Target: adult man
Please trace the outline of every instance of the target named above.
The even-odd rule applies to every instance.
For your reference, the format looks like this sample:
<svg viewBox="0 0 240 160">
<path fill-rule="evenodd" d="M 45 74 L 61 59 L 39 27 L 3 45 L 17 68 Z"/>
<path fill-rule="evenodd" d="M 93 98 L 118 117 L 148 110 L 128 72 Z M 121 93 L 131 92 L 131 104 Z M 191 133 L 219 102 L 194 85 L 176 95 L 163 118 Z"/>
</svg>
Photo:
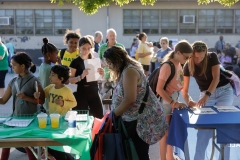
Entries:
<svg viewBox="0 0 240 160">
<path fill-rule="evenodd" d="M 124 45 L 119 43 L 118 44 L 116 40 L 117 36 L 116 31 L 112 28 L 111 28 L 107 30 L 107 34 L 106 38 L 108 39 L 108 42 L 101 45 L 98 52 L 99 54 L 99 58 L 100 56 L 101 60 L 103 59 L 103 55 L 104 53 L 107 49 L 112 47 L 113 46 L 119 46 L 123 48 L 124 49 L 125 49 Z"/>
<path fill-rule="evenodd" d="M 236 50 L 236 48 L 231 46 L 231 45 L 228 41 L 225 46 L 226 50 L 226 51 L 228 54 L 229 55 L 232 57 L 232 64 L 236 64 L 237 62 L 237 58 L 238 58 Z"/>
<path fill-rule="evenodd" d="M 5 45 L 2 42 L 0 37 L 0 97 L 2 97 L 4 93 L 5 83 L 5 77 L 8 71 L 8 65 L 9 67 L 8 60 L 8 51 Z"/>
<path fill-rule="evenodd" d="M 14 44 L 9 41 L 6 41 L 5 47 L 6 46 L 9 52 L 10 56 L 13 56 L 15 52 L 15 49 Z"/>
<path fill-rule="evenodd" d="M 217 52 L 217 54 L 220 54 L 221 52 L 225 47 L 225 41 L 223 41 L 223 36 L 220 36 L 218 41 L 216 42 L 215 47 L 215 48 Z"/>
<path fill-rule="evenodd" d="M 97 31 L 95 32 L 94 41 L 95 49 L 94 50 L 97 54 L 100 46 L 101 41 L 102 43 L 103 36 L 101 31 Z"/>
</svg>

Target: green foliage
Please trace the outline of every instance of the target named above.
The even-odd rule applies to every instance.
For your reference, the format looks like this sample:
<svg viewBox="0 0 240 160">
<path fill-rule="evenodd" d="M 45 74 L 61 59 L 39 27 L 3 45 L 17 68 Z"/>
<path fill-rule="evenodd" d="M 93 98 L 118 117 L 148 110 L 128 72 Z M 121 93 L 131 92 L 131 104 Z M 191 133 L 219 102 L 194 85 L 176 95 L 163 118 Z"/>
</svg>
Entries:
<svg viewBox="0 0 240 160">
<path fill-rule="evenodd" d="M 74 5 L 78 6 L 80 10 L 84 12 L 84 13 L 88 15 L 89 14 L 95 14 L 98 10 L 100 8 L 105 6 L 109 6 L 111 2 L 113 2 L 117 5 L 122 6 L 126 4 L 128 4 L 135 0 L 50 0 L 51 3 L 58 3 L 59 7 L 60 6 L 64 5 L 65 2 L 73 3 Z M 143 6 L 144 5 L 152 5 L 157 1 L 155 0 L 140 0 Z"/>
<path fill-rule="evenodd" d="M 198 4 L 206 4 L 206 5 L 212 2 L 218 2 L 222 5 L 229 7 L 233 5 L 239 1 L 240 0 L 198 0 Z"/>
<path fill-rule="evenodd" d="M 79 9 L 88 15 L 91 14 L 95 14 L 98 10 L 100 8 L 105 6 L 109 6 L 113 1 L 116 5 L 122 6 L 126 4 L 128 4 L 133 1 L 136 1 L 134 0 L 50 0 L 52 4 L 53 3 L 57 3 L 57 1 L 59 6 L 65 5 L 64 4 L 65 2 L 72 3 L 77 6 L 79 6 Z M 198 2 L 198 4 L 206 4 L 206 5 L 212 2 L 218 2 L 223 5 L 229 7 L 233 5 L 240 0 L 197 0 Z M 140 0 L 141 4 L 144 5 L 154 5 L 154 3 L 158 0 Z"/>
</svg>

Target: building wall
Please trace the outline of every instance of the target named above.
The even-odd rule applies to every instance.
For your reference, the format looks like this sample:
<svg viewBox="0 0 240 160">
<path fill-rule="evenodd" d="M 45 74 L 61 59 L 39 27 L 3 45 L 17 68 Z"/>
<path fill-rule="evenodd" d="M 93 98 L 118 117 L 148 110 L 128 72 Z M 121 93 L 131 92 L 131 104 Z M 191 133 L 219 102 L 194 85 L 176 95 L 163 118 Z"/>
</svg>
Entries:
<svg viewBox="0 0 240 160">
<path fill-rule="evenodd" d="M 129 4 L 122 7 L 117 6 L 114 4 L 107 8 L 107 7 L 100 8 L 96 14 L 92 15 L 86 15 L 81 11 L 79 11 L 78 7 L 68 3 L 61 7 L 57 6 L 57 4 L 52 4 L 49 2 L 5 2 L 0 5 L 0 9 L 72 9 L 72 29 L 80 28 L 82 36 L 88 34 L 93 35 L 95 31 L 99 30 L 103 32 L 105 42 L 105 38 L 107 28 L 114 28 L 117 33 L 117 41 L 125 45 L 126 48 L 130 48 L 130 46 L 135 35 L 123 35 L 123 9 L 240 9 L 240 4 L 239 2 L 230 8 L 224 7 L 217 3 L 212 3 L 209 5 L 197 5 L 197 2 L 156 2 L 154 6 L 143 6 L 138 2 L 132 2 Z M 47 37 L 45 36 L 25 36 L 1 35 L 3 40 L 10 40 L 15 44 L 16 48 L 21 50 L 28 49 L 41 49 L 42 43 L 42 38 Z M 157 41 L 161 37 L 166 36 L 170 39 L 179 39 L 177 40 L 185 39 L 192 43 L 196 40 L 201 40 L 207 43 L 209 47 L 213 47 L 215 43 L 219 38 L 220 35 L 168 35 L 148 35 L 148 41 Z M 62 36 L 54 36 L 46 36 L 49 38 L 50 42 L 54 43 L 58 48 L 64 48 Z M 239 35 L 228 34 L 224 34 L 224 40 L 229 42 L 235 45 L 240 38 Z M 108 22 L 107 11 L 109 8 L 109 24 Z"/>
</svg>

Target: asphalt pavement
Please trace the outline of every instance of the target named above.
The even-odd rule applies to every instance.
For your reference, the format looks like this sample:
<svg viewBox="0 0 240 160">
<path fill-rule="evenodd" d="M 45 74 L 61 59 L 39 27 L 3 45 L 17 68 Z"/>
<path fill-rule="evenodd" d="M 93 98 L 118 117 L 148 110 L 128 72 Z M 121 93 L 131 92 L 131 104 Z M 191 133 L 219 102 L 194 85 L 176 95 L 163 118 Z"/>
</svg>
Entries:
<svg viewBox="0 0 240 160">
<path fill-rule="evenodd" d="M 189 89 L 189 92 L 193 100 L 198 100 L 200 93 L 199 95 L 199 90 L 197 85 L 195 79 L 191 78 Z M 14 148 L 11 149 L 11 153 L 9 159 L 10 160 L 26 160 L 28 159 L 26 154 L 20 152 Z M 150 148 L 150 156 L 151 160 L 159 160 L 159 147 L 158 142 L 157 144 L 151 145 Z M 4 105 L 0 105 L 0 113 L 11 113 L 12 111 L 12 98 L 10 98 L 8 102 Z M 9 73 L 8 73 L 5 80 L 5 85 L 7 86 L 11 79 L 15 77 L 16 75 L 17 74 Z M 233 105 L 239 105 L 240 103 L 240 98 L 235 96 L 234 97 L 234 101 Z M 38 76 L 38 69 L 37 72 L 36 71 L 35 76 Z M 180 101 L 183 101 L 181 95 L 180 97 Z M 0 150 L 0 155 L 1 153 L 1 148 Z"/>
</svg>

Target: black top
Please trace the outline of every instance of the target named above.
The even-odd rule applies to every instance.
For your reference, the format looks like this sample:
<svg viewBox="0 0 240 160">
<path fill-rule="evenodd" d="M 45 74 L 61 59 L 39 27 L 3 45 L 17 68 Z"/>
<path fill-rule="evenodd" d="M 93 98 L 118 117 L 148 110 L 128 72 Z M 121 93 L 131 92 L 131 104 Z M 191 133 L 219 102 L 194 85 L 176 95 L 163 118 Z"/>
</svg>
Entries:
<svg viewBox="0 0 240 160">
<path fill-rule="evenodd" d="M 76 69 L 75 77 L 79 76 L 83 73 L 84 69 L 85 71 L 84 60 L 79 56 L 76 58 L 71 62 L 70 67 Z M 79 86 L 87 85 L 91 85 L 94 86 L 96 85 L 97 87 L 98 83 L 97 81 L 92 82 L 88 82 L 86 81 L 86 77 L 83 78 L 85 79 L 83 79 L 79 82 L 77 82 L 79 88 Z"/>
<path fill-rule="evenodd" d="M 214 53 L 208 53 L 208 62 L 206 72 L 206 79 L 204 75 L 200 76 L 199 75 L 201 72 L 201 66 L 199 66 L 195 65 L 195 71 L 193 77 L 195 78 L 201 92 L 207 90 L 208 90 L 209 87 L 211 83 L 213 78 L 212 75 L 212 70 L 211 70 L 213 66 L 221 64 L 220 63 L 218 59 L 216 54 Z M 224 86 L 225 85 L 229 83 L 229 79 L 228 81 L 224 76 L 220 75 L 220 80 L 217 86 L 218 87 Z M 188 67 L 188 63 L 186 63 L 183 70 L 184 72 L 184 76 L 186 76 L 190 77 L 190 73 Z"/>
</svg>

